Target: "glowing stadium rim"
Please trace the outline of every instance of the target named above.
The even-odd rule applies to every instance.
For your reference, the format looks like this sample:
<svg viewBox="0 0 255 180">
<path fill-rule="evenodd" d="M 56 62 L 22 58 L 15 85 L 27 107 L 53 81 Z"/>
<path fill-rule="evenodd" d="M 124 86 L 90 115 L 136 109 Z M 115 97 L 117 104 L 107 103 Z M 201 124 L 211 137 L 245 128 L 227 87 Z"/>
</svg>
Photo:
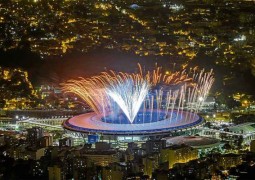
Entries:
<svg viewBox="0 0 255 180">
<path fill-rule="evenodd" d="M 68 93 L 73 93 L 80 97 L 84 102 L 90 106 L 94 113 L 85 114 L 67 120 L 64 124 L 65 128 L 76 131 L 89 132 L 99 132 L 110 133 L 110 131 L 116 133 L 145 132 L 157 130 L 164 131 L 170 131 L 174 129 L 179 129 L 189 127 L 198 124 L 202 119 L 196 114 L 202 106 L 205 100 L 214 80 L 212 74 L 212 70 L 207 73 L 203 70 L 198 72 L 194 69 L 189 71 L 188 74 L 185 70 L 169 74 L 164 74 L 161 68 L 157 67 L 152 71 L 144 72 L 138 63 L 139 73 L 129 73 L 109 71 L 110 72 L 102 72 L 100 75 L 85 79 L 81 78 L 78 80 L 70 80 L 63 84 L 63 90 Z M 174 119 L 175 114 L 178 118 Z"/>
<path fill-rule="evenodd" d="M 94 134 L 117 135 L 145 135 L 160 134 L 164 134 L 177 131 L 191 128 L 195 126 L 201 125 L 203 122 L 203 118 L 193 113 L 182 111 L 177 118 L 172 120 L 166 119 L 159 121 L 151 123 L 137 124 L 116 124 L 106 123 L 101 120 L 102 116 L 98 115 L 93 112 L 80 115 L 74 117 L 67 120 L 63 123 L 64 128 L 71 131 L 83 133 L 88 134 Z M 186 116 L 190 116 L 189 120 L 185 119 Z M 175 110 L 174 113 L 178 113 Z"/>
</svg>

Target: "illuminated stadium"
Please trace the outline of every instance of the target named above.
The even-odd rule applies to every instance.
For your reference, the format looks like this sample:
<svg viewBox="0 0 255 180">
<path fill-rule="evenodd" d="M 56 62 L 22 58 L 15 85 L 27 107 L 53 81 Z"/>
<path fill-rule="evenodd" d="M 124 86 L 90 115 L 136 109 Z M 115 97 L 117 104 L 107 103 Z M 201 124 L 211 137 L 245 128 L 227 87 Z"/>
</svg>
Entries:
<svg viewBox="0 0 255 180">
<path fill-rule="evenodd" d="M 69 119 L 64 122 L 63 126 L 68 132 L 85 137 L 89 135 L 97 135 L 112 139 L 122 139 L 126 137 L 134 137 L 138 140 L 148 137 L 158 136 L 162 137 L 178 131 L 186 131 L 202 124 L 203 120 L 197 113 L 205 100 L 214 80 L 212 75 L 212 71 L 208 72 L 192 70 L 188 72 L 184 71 L 167 74 L 163 74 L 161 68 L 157 67 L 152 71 L 144 72 L 139 64 L 139 73 L 127 73 L 110 71 L 101 73 L 100 75 L 85 79 L 81 78 L 77 80 L 70 80 L 63 84 L 63 90 L 67 93 L 72 93 L 80 97 L 85 103 L 89 105 L 93 112 L 82 114 Z"/>
</svg>

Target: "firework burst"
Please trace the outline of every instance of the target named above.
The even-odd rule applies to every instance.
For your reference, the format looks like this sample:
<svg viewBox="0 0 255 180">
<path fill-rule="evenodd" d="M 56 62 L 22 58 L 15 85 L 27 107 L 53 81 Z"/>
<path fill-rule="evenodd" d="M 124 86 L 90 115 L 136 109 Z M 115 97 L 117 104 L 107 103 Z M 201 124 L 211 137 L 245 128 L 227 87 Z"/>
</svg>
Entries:
<svg viewBox="0 0 255 180">
<path fill-rule="evenodd" d="M 200 109 L 211 87 L 214 80 L 211 71 L 207 73 L 203 71 L 196 73 L 195 71 L 191 74 L 185 71 L 177 72 L 167 75 L 163 73 L 161 68 L 157 67 L 152 71 L 144 72 L 138 63 L 139 73 L 128 73 L 111 71 L 107 72 L 102 72 L 100 75 L 85 79 L 81 78 L 77 80 L 70 80 L 63 84 L 63 88 L 64 92 L 76 94 L 88 104 L 97 114 L 101 114 L 105 117 L 110 115 L 115 118 L 122 112 L 126 116 L 130 123 L 133 123 L 137 115 L 140 110 L 147 113 L 142 115 L 142 117 L 148 116 L 148 113 L 151 113 L 151 120 L 156 118 L 156 120 L 160 120 L 160 113 L 156 117 L 152 117 L 153 113 L 163 109 L 167 115 L 169 111 L 173 112 L 174 109 L 181 110 L 186 109 L 187 111 L 196 112 Z M 173 117 L 169 117 L 170 122 Z"/>
</svg>

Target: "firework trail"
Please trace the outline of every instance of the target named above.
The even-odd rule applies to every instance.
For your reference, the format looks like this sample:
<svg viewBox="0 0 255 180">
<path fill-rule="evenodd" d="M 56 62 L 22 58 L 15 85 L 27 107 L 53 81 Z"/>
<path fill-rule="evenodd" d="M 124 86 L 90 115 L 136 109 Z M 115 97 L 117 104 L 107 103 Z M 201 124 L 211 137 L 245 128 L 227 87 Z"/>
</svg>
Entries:
<svg viewBox="0 0 255 180">
<path fill-rule="evenodd" d="M 122 111 L 132 124 L 141 108 L 144 111 L 150 111 L 152 119 L 152 113 L 155 109 L 159 113 L 159 109 L 164 109 L 165 113 L 171 112 L 170 115 L 170 121 L 172 121 L 173 111 L 175 108 L 179 112 L 185 108 L 191 112 L 197 112 L 202 107 L 203 103 L 207 96 L 214 80 L 212 71 L 207 73 L 203 70 L 197 74 L 195 68 L 192 74 L 186 73 L 186 71 L 177 72 L 167 75 L 163 73 L 162 68 L 157 67 L 152 71 L 144 72 L 138 63 L 139 73 L 128 73 L 111 71 L 107 72 L 102 72 L 100 75 L 89 78 L 80 78 L 77 80 L 70 80 L 63 84 L 63 91 L 67 93 L 74 93 L 89 105 L 93 111 L 106 117 L 106 116 L 110 114 L 116 118 Z M 159 120 L 160 116 L 157 112 L 156 120 Z M 185 119 L 192 118 L 190 117 L 186 117 Z"/>
</svg>

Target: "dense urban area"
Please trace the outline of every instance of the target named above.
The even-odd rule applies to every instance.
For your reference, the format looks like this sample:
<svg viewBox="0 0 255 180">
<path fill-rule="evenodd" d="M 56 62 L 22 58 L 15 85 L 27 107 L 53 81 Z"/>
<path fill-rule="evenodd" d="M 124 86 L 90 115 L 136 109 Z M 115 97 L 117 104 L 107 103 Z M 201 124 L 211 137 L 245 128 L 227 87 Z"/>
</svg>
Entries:
<svg viewBox="0 0 255 180">
<path fill-rule="evenodd" d="M 170 179 L 255 179 L 255 15 L 255 0 L 249 0 L 93 0 L 1 0 L 0 5 L 0 146 L 0 179 L 48 179 L 52 180 L 81 179 L 115 180 L 122 179 L 155 179 L 159 180 Z M 166 77 L 178 71 L 212 71 L 215 79 L 208 96 L 199 100 L 203 102 L 197 114 L 204 120 L 199 126 L 171 131 L 167 136 L 155 135 L 137 140 L 137 136 L 108 136 L 101 133 L 90 133 L 85 135 L 79 131 L 70 133 L 63 125 L 65 121 L 81 114 L 91 113 L 93 109 L 82 97 L 72 93 L 66 93 L 63 89 L 63 84 L 71 77 L 85 76 L 110 70 L 115 67 L 121 70 L 133 71 L 128 66 L 141 62 L 142 68 L 150 69 L 158 63 Z"/>
</svg>

